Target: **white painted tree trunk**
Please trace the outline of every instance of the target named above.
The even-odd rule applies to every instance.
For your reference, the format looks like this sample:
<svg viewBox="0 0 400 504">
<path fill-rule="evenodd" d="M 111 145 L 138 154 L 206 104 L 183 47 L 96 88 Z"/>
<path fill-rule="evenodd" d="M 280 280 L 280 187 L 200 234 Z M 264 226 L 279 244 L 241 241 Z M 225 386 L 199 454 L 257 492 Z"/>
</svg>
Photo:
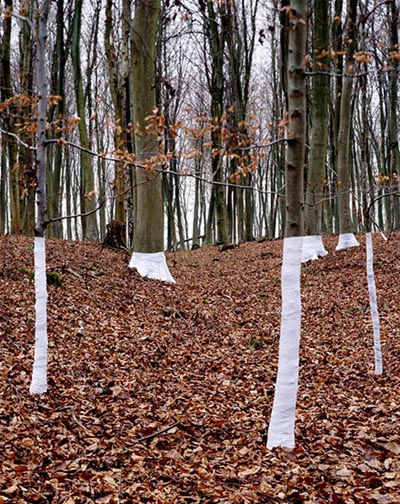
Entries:
<svg viewBox="0 0 400 504">
<path fill-rule="evenodd" d="M 34 255 L 35 265 L 35 313 L 36 317 L 35 324 L 35 348 L 32 380 L 29 391 L 33 394 L 40 394 L 47 391 L 47 351 L 48 347 L 47 328 L 47 296 L 46 273 L 45 236 L 47 210 L 46 175 L 46 131 L 47 97 L 46 56 L 47 24 L 51 0 L 43 0 L 40 11 L 37 28 L 36 60 L 35 71 L 38 99 L 38 112 L 36 138 L 36 175 L 37 179 L 36 194 L 37 211 L 35 229 Z"/>
<path fill-rule="evenodd" d="M 299 354 L 301 323 L 301 300 L 300 279 L 303 237 L 298 237 L 284 238 L 284 247 L 281 279 L 282 299 L 282 307 L 278 370 L 273 407 L 268 432 L 267 449 L 279 446 L 290 448 L 294 448 L 295 442 L 294 430 L 299 367 Z"/>
<path fill-rule="evenodd" d="M 309 235 L 303 237 L 303 243 L 302 262 L 306 262 L 309 260 L 315 260 L 319 257 L 327 256 L 327 252 L 323 244 L 322 236 L 316 235 Z"/>
<path fill-rule="evenodd" d="M 47 356 L 48 348 L 47 325 L 47 299 L 46 268 L 45 237 L 35 237 L 34 247 L 35 269 L 35 312 L 36 316 L 35 327 L 35 349 L 32 379 L 30 389 L 30 394 L 41 394 L 47 392 Z"/>
<path fill-rule="evenodd" d="M 172 283 L 176 283 L 169 271 L 164 252 L 150 253 L 145 253 L 133 252 L 129 265 L 130 268 L 136 268 L 140 275 L 146 277 Z"/>
<path fill-rule="evenodd" d="M 344 233 L 339 235 L 339 239 L 338 244 L 336 248 L 336 250 L 341 250 L 349 248 L 360 245 L 358 241 L 356 239 L 353 233 Z"/>
<path fill-rule="evenodd" d="M 367 277 L 370 302 L 370 306 L 374 337 L 375 370 L 375 374 L 380 375 L 383 373 L 380 334 L 380 325 L 377 301 L 376 289 L 373 264 L 373 255 L 372 236 L 370 232 L 366 233 L 367 269 Z"/>
</svg>

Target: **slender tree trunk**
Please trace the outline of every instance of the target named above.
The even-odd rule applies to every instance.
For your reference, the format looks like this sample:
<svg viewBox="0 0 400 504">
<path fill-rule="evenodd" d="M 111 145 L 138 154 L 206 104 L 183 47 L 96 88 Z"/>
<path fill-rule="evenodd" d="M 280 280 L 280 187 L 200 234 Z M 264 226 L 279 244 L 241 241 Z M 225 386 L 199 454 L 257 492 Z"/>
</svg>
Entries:
<svg viewBox="0 0 400 504">
<path fill-rule="evenodd" d="M 74 78 L 74 86 L 77 112 L 80 119 L 78 126 L 80 141 L 82 147 L 87 149 L 90 147 L 85 114 L 85 100 L 83 88 L 83 83 L 80 54 L 80 47 L 81 25 L 83 0 L 75 0 L 75 6 L 73 22 L 72 48 L 71 53 Z M 81 151 L 81 193 L 80 201 L 82 213 L 92 212 L 90 215 L 82 217 L 82 236 L 84 240 L 95 241 L 99 239 L 96 215 L 93 211 L 96 206 L 94 175 L 90 156 L 87 152 Z"/>
<path fill-rule="evenodd" d="M 305 214 L 305 229 L 307 235 L 320 235 L 321 231 L 324 190 L 325 169 L 328 135 L 328 119 L 329 75 L 314 75 L 312 79 L 312 110 L 311 149 L 309 158 L 307 178 Z M 314 71 L 329 71 L 329 45 L 328 16 L 329 4 L 328 0 L 316 0 L 314 6 L 313 67 Z"/>
<path fill-rule="evenodd" d="M 35 224 L 35 194 L 36 176 L 34 164 L 34 157 L 31 150 L 23 147 L 18 149 L 18 164 L 20 191 L 20 208 L 21 230 L 23 234 L 32 236 Z M 19 76 L 22 93 L 32 98 L 33 80 L 33 34 L 29 22 L 22 21 L 19 36 L 21 50 Z M 32 18 L 35 5 L 27 0 L 23 1 L 23 10 L 27 18 Z M 27 119 L 26 115 L 34 113 L 32 104 L 31 107 L 21 106 L 19 112 L 21 117 Z M 24 133 L 18 135 L 30 146 L 33 142 L 33 137 L 32 133 Z"/>
<path fill-rule="evenodd" d="M 134 118 L 141 132 L 135 135 L 136 157 L 138 163 L 159 155 L 159 143 L 156 135 L 152 135 L 147 132 L 145 118 L 152 114 L 156 105 L 154 88 L 155 80 L 155 69 L 154 65 L 157 27 L 160 9 L 160 0 L 148 0 L 145 4 L 141 0 L 136 0 L 132 34 L 133 40 L 132 69 L 132 76 L 134 88 L 133 101 Z M 163 251 L 163 213 L 161 175 L 153 171 L 138 168 L 136 172 L 136 181 L 137 211 L 134 242 L 135 252 L 152 253 Z"/>
<path fill-rule="evenodd" d="M 399 60 L 393 57 L 391 64 L 393 68 L 389 75 L 389 138 L 390 176 L 392 184 L 392 190 L 399 193 L 400 187 L 400 154 L 399 145 L 398 114 L 398 72 L 400 65 Z M 388 6 L 388 18 L 390 25 L 390 31 L 391 51 L 396 52 L 399 48 L 399 40 L 398 29 L 400 17 L 399 12 L 400 8 L 398 2 L 392 1 Z M 400 231 L 400 198 L 398 195 L 393 197 L 393 228 Z"/>
<path fill-rule="evenodd" d="M 227 214 L 225 194 L 225 188 L 223 184 L 225 178 L 221 153 L 222 146 L 221 131 L 221 120 L 223 112 L 223 101 L 224 83 L 223 64 L 224 48 L 225 44 L 224 31 L 218 29 L 218 23 L 213 2 L 207 2 L 207 9 L 208 17 L 206 20 L 206 31 L 211 51 L 211 101 L 211 114 L 213 122 L 211 136 L 212 147 L 213 153 L 211 166 L 213 177 L 217 184 L 213 186 L 216 219 L 217 235 L 217 243 L 225 243 L 227 240 Z"/>
<path fill-rule="evenodd" d="M 334 96 L 332 105 L 333 111 L 331 122 L 331 160 L 334 169 L 333 172 L 334 174 L 331 178 L 331 193 L 332 199 L 330 203 L 329 201 L 332 226 L 332 230 L 338 231 L 338 206 L 336 197 L 337 193 L 337 183 L 338 161 L 337 156 L 338 136 L 340 121 L 340 108 L 342 92 L 343 75 L 343 57 L 336 55 L 342 51 L 343 47 L 342 40 L 343 36 L 342 31 L 342 18 L 343 0 L 335 0 L 334 11 L 334 18 L 332 24 L 332 48 L 336 56 L 334 68 L 337 75 L 334 82 Z"/>
<path fill-rule="evenodd" d="M 113 0 L 106 0 L 105 34 L 104 37 L 107 61 L 111 95 L 114 107 L 115 118 L 116 118 L 114 130 L 114 146 L 117 153 L 126 148 L 126 103 L 127 99 L 126 90 L 127 90 L 126 83 L 129 71 L 128 59 L 129 35 L 129 19 L 125 19 L 126 9 L 126 5 L 123 12 L 122 21 L 123 39 L 122 43 L 121 58 L 117 56 L 117 50 L 114 46 L 112 39 L 112 34 L 115 29 L 113 15 L 113 11 L 115 8 Z M 126 223 L 126 200 L 125 191 L 127 179 L 123 162 L 116 165 L 115 171 L 114 188 L 115 193 L 114 216 L 115 220 L 122 223 Z"/>
<path fill-rule="evenodd" d="M 306 27 L 307 9 L 305 2 L 299 1 L 291 1 L 291 15 L 295 18 L 291 20 L 292 28 L 289 33 L 288 78 L 289 125 L 286 170 L 286 237 L 302 236 L 304 228 L 303 203 L 303 182 L 305 147 L 306 124 L 305 79 L 304 66 L 307 31 Z"/>
<path fill-rule="evenodd" d="M 348 6 L 348 14 L 346 32 L 347 43 L 345 73 L 349 76 L 344 77 L 342 91 L 340 107 L 340 123 L 337 142 L 338 164 L 338 179 L 337 183 L 338 193 L 339 227 L 340 234 L 346 234 L 354 232 L 353 227 L 350 202 L 351 176 L 350 170 L 351 168 L 350 158 L 351 154 L 350 147 L 350 133 L 352 109 L 353 78 L 351 75 L 354 69 L 354 54 L 356 46 L 356 32 L 357 0 L 350 0 Z"/>
<path fill-rule="evenodd" d="M 16 233 L 20 232 L 20 223 L 18 173 L 13 169 L 16 163 L 16 142 L 10 137 L 3 134 L 1 148 L 1 170 L 0 193 L 0 232 L 4 233 L 6 228 L 6 218 L 7 212 L 6 208 L 7 200 L 6 202 L 7 182 L 9 188 L 10 200 L 9 204 L 11 216 L 11 232 Z M 5 0 L 4 7 L 10 14 L 3 16 L 3 32 L 0 47 L 0 101 L 3 102 L 12 97 L 11 69 L 11 46 L 12 24 L 12 16 L 13 4 L 12 0 Z M 14 107 L 10 107 L 10 112 L 2 114 L 2 125 L 5 130 L 14 133 Z"/>
<path fill-rule="evenodd" d="M 35 352 L 31 385 L 30 390 L 31 394 L 47 392 L 47 349 L 48 345 L 46 312 L 47 306 L 46 269 L 45 234 L 47 215 L 47 203 L 46 180 L 47 171 L 46 164 L 46 130 L 47 108 L 47 87 L 45 70 L 48 14 L 50 9 L 51 0 L 44 0 L 42 4 L 38 23 L 36 61 L 36 81 L 38 93 L 38 114 L 36 136 L 36 177 L 37 181 L 36 190 L 37 214 L 35 228 L 35 288 L 36 298 L 35 309 L 36 313 L 35 336 Z"/>
<path fill-rule="evenodd" d="M 61 130 L 64 123 L 65 107 L 65 73 L 66 55 L 64 37 L 64 0 L 57 0 L 56 27 L 56 42 L 52 93 L 60 98 L 54 108 L 54 115 L 56 120 L 59 121 L 58 128 Z M 53 170 L 49 179 L 49 200 L 48 211 L 50 219 L 61 215 L 62 211 L 62 183 L 61 179 L 63 158 L 63 146 L 57 144 L 54 148 L 54 153 Z M 53 237 L 62 238 L 63 234 L 63 228 L 61 220 L 52 223 L 48 230 L 48 234 Z M 62 131 L 55 131 L 55 138 L 61 138 Z"/>
</svg>

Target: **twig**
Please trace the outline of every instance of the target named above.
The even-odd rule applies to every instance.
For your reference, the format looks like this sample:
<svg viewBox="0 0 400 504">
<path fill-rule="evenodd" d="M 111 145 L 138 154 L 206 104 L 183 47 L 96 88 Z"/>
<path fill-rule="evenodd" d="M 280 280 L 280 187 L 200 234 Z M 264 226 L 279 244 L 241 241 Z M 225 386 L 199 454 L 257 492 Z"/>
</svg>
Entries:
<svg viewBox="0 0 400 504">
<path fill-rule="evenodd" d="M 36 147 L 30 145 L 21 140 L 17 135 L 11 132 L 7 131 L 0 127 L 0 132 L 5 135 L 9 136 L 15 139 L 17 142 L 18 143 L 24 147 L 30 150 L 36 151 L 37 150 Z"/>
<path fill-rule="evenodd" d="M 166 432 L 170 430 L 174 427 L 178 425 L 179 422 L 178 421 L 173 424 L 167 427 L 149 435 L 137 439 L 138 442 L 140 442 L 151 439 Z"/>
<path fill-rule="evenodd" d="M 72 406 L 67 406 L 62 408 L 58 411 L 66 410 L 70 409 L 72 418 L 76 424 L 86 431 L 89 431 L 89 429 L 84 426 L 77 418 L 74 411 L 74 407 Z"/>
</svg>

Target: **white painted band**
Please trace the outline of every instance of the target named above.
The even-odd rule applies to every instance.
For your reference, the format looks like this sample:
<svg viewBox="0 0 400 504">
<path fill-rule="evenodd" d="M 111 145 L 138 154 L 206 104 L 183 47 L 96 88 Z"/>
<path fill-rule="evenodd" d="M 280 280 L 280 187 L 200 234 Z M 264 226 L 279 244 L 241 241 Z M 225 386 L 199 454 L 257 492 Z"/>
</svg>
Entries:
<svg viewBox="0 0 400 504">
<path fill-rule="evenodd" d="M 284 245 L 281 280 L 282 296 L 282 305 L 278 371 L 275 389 L 274 401 L 271 416 L 268 432 L 267 448 L 271 449 L 278 446 L 294 448 L 295 442 L 294 430 L 299 367 L 299 355 L 301 320 L 301 302 L 300 279 L 303 237 L 298 237 L 284 238 Z"/>
<path fill-rule="evenodd" d="M 40 394 L 47 391 L 47 372 L 48 348 L 47 325 L 47 296 L 46 273 L 46 265 L 45 238 L 41 237 L 35 237 L 34 246 L 35 272 L 35 314 L 36 318 L 35 325 L 35 345 L 34 360 L 31 385 L 30 384 L 30 394 Z"/>
<path fill-rule="evenodd" d="M 360 245 L 358 241 L 356 239 L 353 233 L 347 233 L 343 234 L 340 234 L 339 237 L 338 246 L 337 244 L 336 250 L 341 250 L 349 248 Z"/>
<path fill-rule="evenodd" d="M 130 268 L 136 268 L 140 275 L 146 277 L 160 280 L 172 283 L 176 283 L 169 271 L 164 252 L 152 253 L 143 253 L 133 252 L 129 265 Z"/>
<path fill-rule="evenodd" d="M 311 235 L 307 236 L 304 236 L 303 241 L 302 258 L 302 262 L 306 262 L 310 260 L 315 260 L 319 257 L 327 256 L 327 252 L 323 244 L 322 236 L 316 235 Z"/>
<path fill-rule="evenodd" d="M 366 233 L 367 268 L 367 277 L 370 302 L 371 317 L 373 326 L 374 340 L 375 368 L 375 374 L 380 375 L 383 373 L 380 334 L 380 325 L 376 291 L 373 263 L 373 254 L 372 237 L 371 233 Z"/>
</svg>

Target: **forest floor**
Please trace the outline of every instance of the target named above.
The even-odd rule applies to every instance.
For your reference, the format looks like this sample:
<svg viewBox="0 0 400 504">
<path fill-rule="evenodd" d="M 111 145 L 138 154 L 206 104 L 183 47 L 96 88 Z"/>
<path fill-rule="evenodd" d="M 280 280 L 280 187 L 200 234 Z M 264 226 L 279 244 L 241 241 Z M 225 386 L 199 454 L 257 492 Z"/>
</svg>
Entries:
<svg viewBox="0 0 400 504">
<path fill-rule="evenodd" d="M 282 241 L 247 243 L 227 252 L 214 247 L 166 255 L 170 270 L 176 281 L 175 285 L 141 278 L 135 270 L 128 269 L 129 254 L 97 245 L 48 239 L 47 244 L 48 272 L 58 272 L 62 285 L 48 285 L 49 391 L 41 396 L 29 395 L 34 343 L 33 239 L 12 236 L 0 237 L 0 503 L 216 503 L 220 504 L 253 503 L 400 503 L 400 235 L 393 234 L 388 241 L 374 234 L 374 259 L 381 327 L 384 374 L 380 378 L 374 374 L 373 336 L 366 277 L 364 236 L 358 236 L 361 247 L 335 252 L 337 236 L 324 239 L 329 255 L 302 267 L 302 292 L 303 308 L 300 374 L 296 428 L 296 449 L 266 449 L 267 429 L 272 406 L 276 373 L 280 324 L 280 277 Z"/>
</svg>

